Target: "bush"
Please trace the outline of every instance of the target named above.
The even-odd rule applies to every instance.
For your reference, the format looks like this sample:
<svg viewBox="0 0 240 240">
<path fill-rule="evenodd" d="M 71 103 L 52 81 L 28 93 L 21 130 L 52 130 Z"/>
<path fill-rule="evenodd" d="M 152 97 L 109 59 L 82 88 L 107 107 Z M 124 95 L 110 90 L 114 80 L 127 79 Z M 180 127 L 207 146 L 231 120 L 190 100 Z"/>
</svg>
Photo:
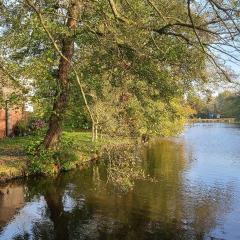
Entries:
<svg viewBox="0 0 240 240">
<path fill-rule="evenodd" d="M 38 119 L 32 119 L 29 123 L 29 127 L 31 130 L 31 132 L 38 132 L 42 130 L 46 127 L 46 122 L 44 120 Z"/>
<path fill-rule="evenodd" d="M 44 130 L 46 126 L 46 122 L 42 120 L 38 119 L 33 119 L 27 122 L 23 120 L 21 120 L 14 126 L 13 131 L 13 135 L 16 136 L 24 136 L 29 135 L 38 134 L 43 130 Z"/>
<path fill-rule="evenodd" d="M 62 138 L 60 142 L 58 151 L 56 151 L 54 157 L 59 163 L 61 167 L 61 170 L 69 170 L 73 168 L 76 164 L 76 163 L 79 159 L 76 153 L 78 146 L 73 140 L 65 138 Z"/>
<path fill-rule="evenodd" d="M 58 172 L 58 165 L 54 157 L 55 153 L 56 152 L 52 150 L 48 150 L 44 149 L 40 144 L 42 143 L 39 141 L 35 142 L 32 142 L 27 146 L 26 151 L 30 159 L 28 168 L 30 174 L 34 173 L 35 174 L 39 174 L 52 175 Z"/>
<path fill-rule="evenodd" d="M 18 122 L 17 123 L 13 128 L 13 135 L 16 136 L 24 136 L 30 134 L 31 131 L 28 124 L 26 123 L 27 122 L 22 120 Z"/>
<path fill-rule="evenodd" d="M 77 145 L 71 140 L 61 139 L 59 145 L 56 149 L 52 150 L 52 149 L 47 150 L 42 146 L 40 141 L 30 143 L 27 147 L 26 151 L 30 159 L 29 164 L 29 173 L 49 175 L 53 175 L 58 173 L 63 170 L 69 170 L 75 167 L 78 160 L 78 156 L 74 153 L 77 149 Z"/>
<path fill-rule="evenodd" d="M 112 185 L 116 190 L 122 192 L 126 192 L 132 189 L 135 185 L 135 181 L 141 179 L 145 179 L 146 177 L 145 173 L 142 169 L 141 164 L 141 159 L 138 154 L 134 146 L 124 145 L 124 144 L 109 149 L 105 149 L 103 156 L 103 158 L 107 159 L 108 161 L 107 169 L 108 183 Z"/>
</svg>

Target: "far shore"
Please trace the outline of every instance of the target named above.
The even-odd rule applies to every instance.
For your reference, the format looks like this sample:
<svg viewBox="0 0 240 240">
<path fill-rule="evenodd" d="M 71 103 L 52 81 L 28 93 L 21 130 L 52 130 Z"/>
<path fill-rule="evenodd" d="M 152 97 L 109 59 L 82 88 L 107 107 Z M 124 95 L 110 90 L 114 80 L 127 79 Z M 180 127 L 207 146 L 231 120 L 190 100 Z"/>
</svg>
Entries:
<svg viewBox="0 0 240 240">
<path fill-rule="evenodd" d="M 240 121 L 238 119 L 234 118 L 207 118 L 209 119 L 201 118 L 192 118 L 194 119 L 189 119 L 189 122 L 192 123 L 240 123 Z"/>
</svg>

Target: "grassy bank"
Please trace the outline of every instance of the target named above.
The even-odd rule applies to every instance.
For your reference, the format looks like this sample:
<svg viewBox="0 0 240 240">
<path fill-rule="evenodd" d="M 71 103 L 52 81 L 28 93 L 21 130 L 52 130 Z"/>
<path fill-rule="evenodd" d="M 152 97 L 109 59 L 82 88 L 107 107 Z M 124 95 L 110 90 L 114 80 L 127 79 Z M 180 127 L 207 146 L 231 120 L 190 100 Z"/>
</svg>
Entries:
<svg viewBox="0 0 240 240">
<path fill-rule="evenodd" d="M 42 138 L 39 136 L 27 136 L 23 137 L 8 138 L 0 140 L 0 181 L 4 181 L 10 179 L 20 177 L 30 173 L 28 168 L 30 160 L 26 152 L 26 148 L 28 145 L 38 141 Z M 67 170 L 73 169 L 82 164 L 98 156 L 105 147 L 108 146 L 116 145 L 130 142 L 129 139 L 115 139 L 107 137 L 95 143 L 91 141 L 91 133 L 87 132 L 64 132 L 63 136 L 64 139 L 73 141 L 77 145 L 77 149 L 74 153 L 77 159 L 69 165 Z M 65 159 L 66 163 L 69 159 Z"/>
</svg>

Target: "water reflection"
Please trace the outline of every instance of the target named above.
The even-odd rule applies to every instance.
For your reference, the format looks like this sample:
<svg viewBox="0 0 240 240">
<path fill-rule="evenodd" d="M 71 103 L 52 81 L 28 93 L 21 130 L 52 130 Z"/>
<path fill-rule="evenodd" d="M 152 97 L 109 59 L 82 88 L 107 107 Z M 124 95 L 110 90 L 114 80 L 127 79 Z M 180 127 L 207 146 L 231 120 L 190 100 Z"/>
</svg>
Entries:
<svg viewBox="0 0 240 240">
<path fill-rule="evenodd" d="M 0 198 L 0 239 L 110 239 L 240 239 L 239 225 L 240 221 L 240 204 L 238 200 L 240 196 L 239 158 L 240 133 L 238 128 L 215 124 L 210 126 L 203 124 L 188 128 L 183 136 L 173 139 L 157 140 L 143 150 L 143 156 L 145 160 L 141 164 L 147 178 L 135 181 L 133 189 L 127 192 L 115 192 L 112 184 L 107 184 L 108 178 L 108 170 L 106 165 L 102 163 L 85 169 L 64 174 L 56 179 L 42 178 L 31 179 L 27 181 L 15 183 L 9 186 L 3 186 L 1 191 L 5 191 Z M 12 203 L 7 199 L 14 199 Z"/>
<path fill-rule="evenodd" d="M 8 222 L 11 218 L 13 216 L 16 214 L 17 210 L 23 206 L 25 201 L 24 200 L 24 188 L 22 185 L 14 184 L 8 184 L 1 187 L 0 188 L 0 226 L 2 226 Z"/>
</svg>

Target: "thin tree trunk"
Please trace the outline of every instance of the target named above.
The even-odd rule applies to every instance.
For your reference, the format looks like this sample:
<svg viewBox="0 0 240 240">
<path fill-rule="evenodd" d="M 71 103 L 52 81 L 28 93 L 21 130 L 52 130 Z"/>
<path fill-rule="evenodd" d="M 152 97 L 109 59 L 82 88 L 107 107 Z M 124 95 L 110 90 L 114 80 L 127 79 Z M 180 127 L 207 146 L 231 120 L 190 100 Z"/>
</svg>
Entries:
<svg viewBox="0 0 240 240">
<path fill-rule="evenodd" d="M 95 124 L 92 120 L 92 142 L 96 141 L 95 140 Z"/>
<path fill-rule="evenodd" d="M 100 126 L 99 128 L 100 136 L 101 141 L 103 139 L 102 126 Z"/>
<path fill-rule="evenodd" d="M 5 105 L 5 117 L 6 121 L 5 119 L 6 125 L 5 123 L 6 127 L 6 133 L 5 133 L 7 137 L 10 135 L 11 131 L 11 125 L 10 127 L 11 123 L 11 114 L 8 100 L 6 100 Z"/>
<path fill-rule="evenodd" d="M 56 146 L 58 142 L 62 132 L 62 125 L 64 117 L 65 112 L 68 104 L 69 92 L 69 75 L 71 71 L 71 64 L 74 52 L 74 33 L 65 37 L 62 41 L 62 53 L 65 57 L 61 57 L 59 65 L 58 74 L 58 79 L 57 79 L 59 86 L 59 90 L 56 98 L 54 102 L 53 107 L 52 113 L 49 120 L 49 125 L 47 133 L 44 139 L 43 144 L 45 148 L 52 148 Z M 76 0 L 70 4 L 68 12 L 68 18 L 67 25 L 71 32 L 76 29 L 80 13 L 80 1 Z"/>
<path fill-rule="evenodd" d="M 92 142 L 93 142 L 97 141 L 98 137 L 98 119 L 95 123 L 94 119 L 92 122 Z"/>
<path fill-rule="evenodd" d="M 98 139 L 98 120 L 95 127 L 95 141 L 99 140 Z"/>
</svg>

